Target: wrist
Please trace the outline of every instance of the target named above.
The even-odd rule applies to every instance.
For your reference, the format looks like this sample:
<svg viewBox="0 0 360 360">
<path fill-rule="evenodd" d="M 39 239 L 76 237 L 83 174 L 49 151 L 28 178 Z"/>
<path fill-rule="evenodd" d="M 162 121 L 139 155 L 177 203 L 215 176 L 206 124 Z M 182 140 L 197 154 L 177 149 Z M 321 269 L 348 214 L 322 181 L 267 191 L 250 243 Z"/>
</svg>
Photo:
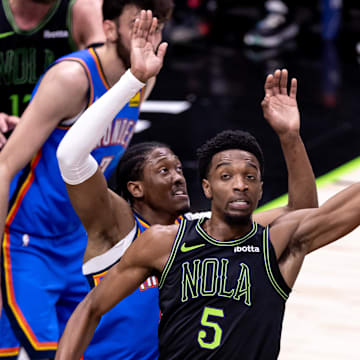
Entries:
<svg viewBox="0 0 360 360">
<path fill-rule="evenodd" d="M 282 144 L 292 144 L 299 141 L 302 141 L 301 138 L 299 130 L 289 130 L 289 131 L 279 134 L 278 135 L 279 139 Z"/>
<path fill-rule="evenodd" d="M 146 83 L 148 79 L 146 77 L 144 72 L 136 69 L 131 68 L 129 72 L 130 72 L 133 77 L 144 85 Z"/>
</svg>

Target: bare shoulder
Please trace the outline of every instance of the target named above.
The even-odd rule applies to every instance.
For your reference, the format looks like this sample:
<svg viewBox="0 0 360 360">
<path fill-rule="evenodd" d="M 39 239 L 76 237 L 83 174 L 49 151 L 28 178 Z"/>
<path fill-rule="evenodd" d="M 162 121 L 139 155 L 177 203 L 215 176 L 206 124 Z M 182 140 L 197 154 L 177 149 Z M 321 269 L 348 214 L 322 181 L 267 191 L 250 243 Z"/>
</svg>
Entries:
<svg viewBox="0 0 360 360">
<path fill-rule="evenodd" d="M 75 86 L 75 90 L 80 90 L 87 91 L 89 84 L 87 76 L 85 71 L 81 64 L 75 61 L 67 61 L 65 60 L 58 63 L 51 68 L 44 76 L 44 80 L 48 82 L 55 80 L 62 85 L 66 85 L 71 86 L 70 92 Z"/>
<path fill-rule="evenodd" d="M 48 118 L 54 118 L 58 122 L 62 120 L 70 118 L 80 113 L 86 106 L 88 99 L 88 93 L 89 83 L 84 70 L 81 65 L 76 62 L 68 61 L 64 61 L 53 66 L 45 75 L 33 100 L 39 112 L 44 112 Z"/>
<path fill-rule="evenodd" d="M 270 224 L 270 228 L 269 232 L 271 241 L 276 253 L 278 260 L 286 249 L 291 252 L 299 250 L 299 251 L 303 251 L 302 246 L 305 243 L 299 234 L 299 227 L 307 218 L 312 216 L 317 209 L 301 209 L 283 215 L 277 218 L 272 222 Z"/>
<path fill-rule="evenodd" d="M 162 271 L 168 259 L 177 233 L 179 225 L 176 224 L 172 225 L 153 225 L 143 233 L 135 240 L 134 245 L 136 245 L 136 251 L 138 255 L 146 265 L 160 272 Z"/>
<path fill-rule="evenodd" d="M 157 225 L 152 226 L 144 232 L 143 237 L 145 242 L 151 242 L 151 246 L 159 247 L 163 248 L 169 245 L 171 247 L 177 233 L 179 226 L 178 224 L 168 225 Z"/>
<path fill-rule="evenodd" d="M 154 225 L 149 228 L 154 235 L 159 234 L 157 235 L 166 236 L 171 236 L 176 235 L 177 229 L 178 231 L 179 225 L 177 224 L 173 224 L 171 225 Z"/>
</svg>

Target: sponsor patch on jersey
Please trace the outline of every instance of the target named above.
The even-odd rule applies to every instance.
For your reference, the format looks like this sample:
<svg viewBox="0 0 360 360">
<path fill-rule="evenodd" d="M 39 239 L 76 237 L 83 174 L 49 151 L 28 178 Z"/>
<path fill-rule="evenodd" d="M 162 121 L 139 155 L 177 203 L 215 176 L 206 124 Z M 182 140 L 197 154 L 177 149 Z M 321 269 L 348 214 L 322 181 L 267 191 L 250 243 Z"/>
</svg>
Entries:
<svg viewBox="0 0 360 360">
<path fill-rule="evenodd" d="M 43 36 L 45 39 L 58 38 L 68 38 L 69 36 L 69 34 L 67 30 L 58 30 L 54 31 L 46 30 L 43 32 Z"/>
<path fill-rule="evenodd" d="M 250 245 L 246 245 L 248 246 L 235 246 L 234 249 L 234 253 L 248 252 L 249 253 L 258 253 L 260 252 L 260 248 L 256 246 Z"/>
<path fill-rule="evenodd" d="M 130 99 L 129 104 L 130 107 L 135 107 L 139 106 L 140 100 L 140 93 L 138 92 L 135 96 Z"/>
</svg>

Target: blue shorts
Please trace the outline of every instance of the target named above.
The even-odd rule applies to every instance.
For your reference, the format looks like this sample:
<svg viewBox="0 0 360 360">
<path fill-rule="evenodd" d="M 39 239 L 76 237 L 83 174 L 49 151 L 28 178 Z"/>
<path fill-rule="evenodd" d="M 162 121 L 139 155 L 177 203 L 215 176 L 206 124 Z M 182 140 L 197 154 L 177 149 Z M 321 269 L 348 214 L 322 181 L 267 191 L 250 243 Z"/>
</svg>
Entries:
<svg viewBox="0 0 360 360">
<path fill-rule="evenodd" d="M 1 284 L 3 304 L 3 309 L 0 319 L 0 358 L 11 359 L 18 354 L 19 346 L 23 346 L 32 359 L 38 359 L 54 357 L 59 339 L 71 314 L 77 305 L 89 291 L 90 287 L 85 277 L 82 273 L 82 262 L 87 240 L 86 232 L 82 228 L 76 232 L 66 236 L 49 239 L 12 231 L 5 231 L 2 245 L 1 268 Z"/>
</svg>

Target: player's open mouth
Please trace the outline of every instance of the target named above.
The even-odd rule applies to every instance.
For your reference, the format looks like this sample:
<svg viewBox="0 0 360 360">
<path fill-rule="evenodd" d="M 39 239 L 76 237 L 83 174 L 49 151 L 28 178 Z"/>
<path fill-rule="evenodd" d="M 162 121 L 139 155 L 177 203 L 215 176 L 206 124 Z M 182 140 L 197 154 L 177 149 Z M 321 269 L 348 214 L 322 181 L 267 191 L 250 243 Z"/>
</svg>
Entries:
<svg viewBox="0 0 360 360">
<path fill-rule="evenodd" d="M 240 200 L 236 200 L 229 202 L 229 207 L 237 209 L 241 209 L 248 208 L 249 206 L 249 201 L 238 199 Z"/>
</svg>

